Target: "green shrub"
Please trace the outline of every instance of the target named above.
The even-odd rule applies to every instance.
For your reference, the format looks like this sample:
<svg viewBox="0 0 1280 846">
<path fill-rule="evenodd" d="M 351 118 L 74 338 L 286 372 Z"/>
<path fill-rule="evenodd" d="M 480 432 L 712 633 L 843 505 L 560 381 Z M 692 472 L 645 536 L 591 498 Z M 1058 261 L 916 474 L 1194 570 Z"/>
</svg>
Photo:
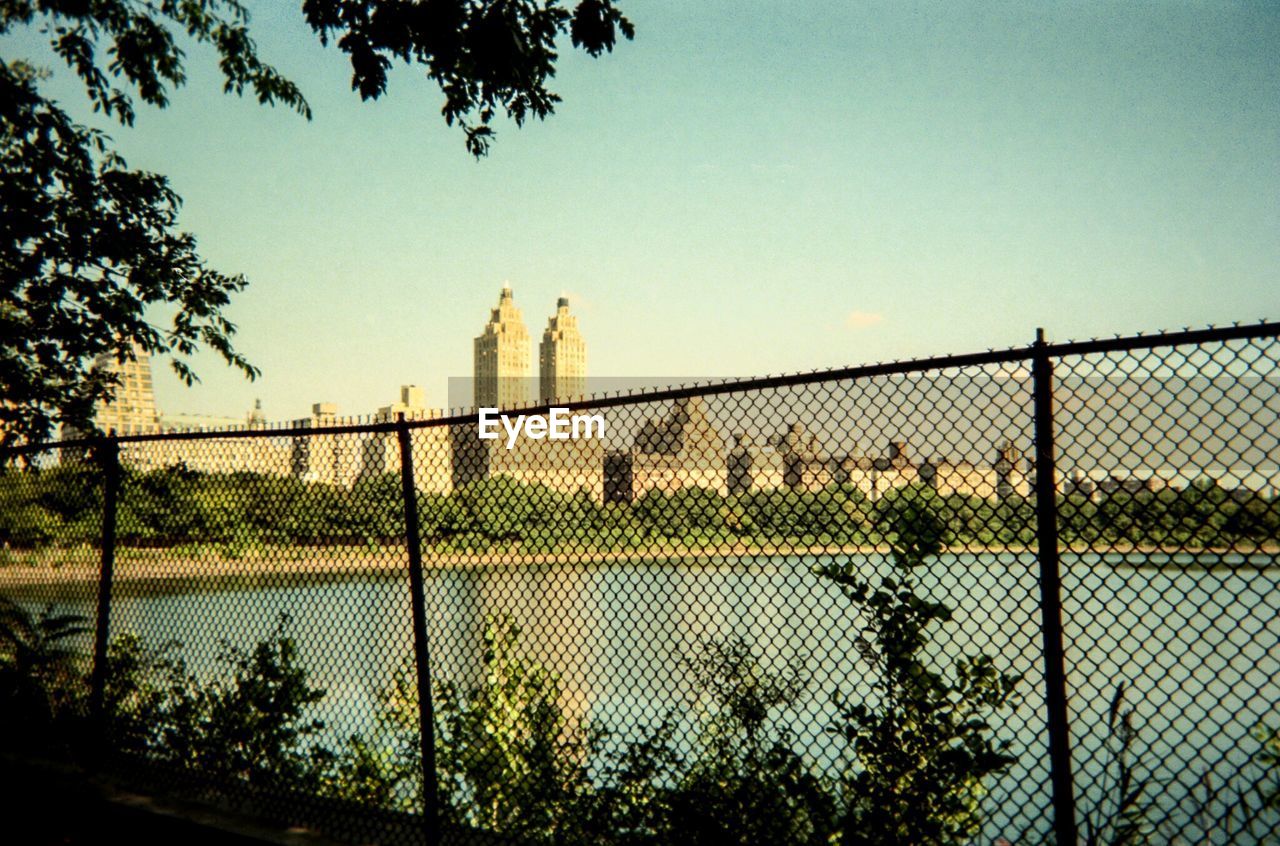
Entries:
<svg viewBox="0 0 1280 846">
<path fill-rule="evenodd" d="M 81 713 L 85 698 L 86 664 L 73 642 L 90 631 L 85 616 L 58 613 L 49 607 L 35 614 L 16 602 L 0 596 L 0 739 L 5 752 L 29 752 L 45 754 L 66 750 L 70 739 L 63 730 L 76 730 L 67 718 Z"/>
<path fill-rule="evenodd" d="M 586 766 L 596 740 L 589 732 L 573 724 L 560 708 L 560 686 L 554 673 L 518 654 L 519 631 L 508 617 L 491 619 L 483 637 L 482 680 L 469 688 L 452 682 L 441 683 L 436 705 L 438 728 L 436 752 L 442 804 L 446 820 L 499 832 L 525 841 L 546 842 L 568 829 L 577 804 L 590 787 Z"/>
<path fill-rule="evenodd" d="M 299 664 L 295 642 L 288 632 L 289 618 L 282 614 L 271 634 L 248 651 L 224 642 L 217 660 L 222 672 L 206 681 L 191 673 L 177 653 L 177 643 L 147 650 L 135 636 L 125 635 L 113 641 L 105 694 L 113 747 L 195 770 L 212 779 L 236 780 L 260 787 L 316 789 L 323 771 L 333 758 L 314 743 L 324 724 L 308 717 L 309 708 L 324 696 L 324 691 L 310 685 L 306 670 Z"/>
<path fill-rule="evenodd" d="M 793 749 L 790 733 L 776 725 L 777 712 L 797 704 L 809 684 L 798 659 L 779 670 L 769 670 L 755 656 L 749 644 L 741 638 L 705 641 L 687 663 L 694 683 L 701 696 L 704 718 L 697 746 L 691 759 L 684 763 L 668 801 L 670 809 L 669 833 L 672 843 L 752 845 L 761 843 L 826 844 L 835 831 L 835 800 L 832 789 Z"/>
<path fill-rule="evenodd" d="M 931 666 L 925 657 L 933 626 L 952 620 L 951 608 L 920 595 L 913 572 L 941 551 L 950 531 L 933 496 L 903 493 L 884 506 L 893 572 L 874 583 L 861 575 L 861 562 L 828 565 L 818 572 L 840 584 L 864 619 L 858 654 L 870 672 L 871 698 L 844 704 L 832 731 L 848 745 L 854 764 L 846 776 L 841 843 L 845 846 L 888 846 L 892 844 L 963 844 L 979 834 L 982 822 L 981 803 L 988 779 L 1005 771 L 1015 760 L 993 736 L 992 716 L 1011 707 L 1018 676 L 998 671 L 989 656 L 977 655 L 957 660 L 947 673 Z"/>
</svg>

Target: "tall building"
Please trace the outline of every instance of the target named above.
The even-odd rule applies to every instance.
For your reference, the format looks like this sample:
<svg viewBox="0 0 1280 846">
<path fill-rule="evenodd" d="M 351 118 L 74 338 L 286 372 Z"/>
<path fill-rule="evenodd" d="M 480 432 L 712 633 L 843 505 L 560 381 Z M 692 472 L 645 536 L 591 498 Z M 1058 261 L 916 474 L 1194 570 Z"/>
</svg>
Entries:
<svg viewBox="0 0 1280 846">
<path fill-rule="evenodd" d="M 504 285 L 497 308 L 492 310 L 490 319 L 483 331 L 474 341 L 474 400 L 477 407 L 495 407 L 504 409 L 529 402 L 529 382 L 530 342 L 520 309 L 515 306 L 510 285 Z"/>
<path fill-rule="evenodd" d="M 153 390 L 151 360 L 148 352 L 135 345 L 133 360 L 120 363 L 111 355 L 100 356 L 94 366 L 117 373 L 119 378 L 112 400 L 98 407 L 95 414 L 95 423 L 104 433 L 113 431 L 119 435 L 139 434 L 157 431 L 161 425 Z"/>
<path fill-rule="evenodd" d="M 542 401 L 549 402 L 558 398 L 566 399 L 582 396 L 586 391 L 586 355 L 585 342 L 578 328 L 576 315 L 570 314 L 568 297 L 559 297 L 556 314 L 549 318 L 539 349 L 539 367 L 540 375 L 539 396 Z"/>
</svg>

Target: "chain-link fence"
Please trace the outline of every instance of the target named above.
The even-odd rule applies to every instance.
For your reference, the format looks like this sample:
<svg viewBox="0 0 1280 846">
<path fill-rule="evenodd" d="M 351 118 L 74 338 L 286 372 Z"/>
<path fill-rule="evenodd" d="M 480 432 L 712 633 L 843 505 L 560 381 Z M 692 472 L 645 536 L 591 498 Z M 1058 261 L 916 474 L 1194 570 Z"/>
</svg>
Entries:
<svg viewBox="0 0 1280 846">
<path fill-rule="evenodd" d="M 583 400 L 510 412 L 534 423 L 510 438 L 481 439 L 476 414 L 300 429 L 143 435 L 17 449 L 0 477 L 0 586 L 5 683 L 53 706 L 19 735 L 31 749 L 65 749 L 125 778 L 357 843 L 1248 843 L 1280 841 L 1280 325 L 1268 325 L 1055 345 Z"/>
</svg>

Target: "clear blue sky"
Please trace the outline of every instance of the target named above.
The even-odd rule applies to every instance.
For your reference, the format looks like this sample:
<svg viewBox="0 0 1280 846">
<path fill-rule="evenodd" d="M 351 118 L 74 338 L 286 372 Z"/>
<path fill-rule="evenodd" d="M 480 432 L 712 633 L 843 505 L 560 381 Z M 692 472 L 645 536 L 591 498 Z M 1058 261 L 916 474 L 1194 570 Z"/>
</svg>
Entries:
<svg viewBox="0 0 1280 846">
<path fill-rule="evenodd" d="M 294 1 L 251 3 L 260 53 L 300 84 L 315 110 L 314 121 L 223 94 L 209 54 L 190 49 L 188 82 L 165 112 L 141 107 L 135 128 L 110 128 L 131 165 L 166 173 L 185 200 L 183 222 L 218 269 L 246 274 L 252 284 L 231 309 L 241 348 L 265 373 L 251 385 L 210 358 L 199 360 L 204 385 L 189 391 L 159 372 L 158 400 L 165 411 L 240 414 L 260 395 L 271 419 L 300 416 L 313 401 L 334 401 L 347 413 L 366 413 L 394 399 L 401 382 L 424 384 L 432 404 L 444 405 L 446 378 L 471 374 L 471 343 L 508 279 L 536 340 L 562 291 L 575 298 L 594 376 L 752 375 L 1025 343 L 1040 324 L 1056 339 L 1280 316 L 1280 4 L 1215 2 L 791 3 L 620 0 L 638 27 L 637 39 L 598 61 L 566 50 L 555 86 L 565 102 L 547 123 L 501 129 L 490 158 L 474 162 L 439 116 L 441 94 L 412 68 L 395 73 L 385 100 L 364 104 L 350 89 L 346 57 L 311 36 Z M 19 32 L 2 42 L 5 57 L 29 56 L 56 68 L 48 87 L 76 116 L 94 122 L 69 74 L 45 55 L 35 32 Z"/>
</svg>

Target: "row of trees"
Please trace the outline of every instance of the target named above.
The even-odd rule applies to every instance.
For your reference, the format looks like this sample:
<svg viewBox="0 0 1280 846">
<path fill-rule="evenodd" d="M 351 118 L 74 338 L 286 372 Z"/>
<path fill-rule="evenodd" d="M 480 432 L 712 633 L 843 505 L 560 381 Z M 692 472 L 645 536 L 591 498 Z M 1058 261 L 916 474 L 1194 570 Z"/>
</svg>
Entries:
<svg viewBox="0 0 1280 846">
<path fill-rule="evenodd" d="M 438 548 L 476 551 L 515 547 L 532 552 L 560 549 L 640 549 L 658 546 L 703 546 L 735 540 L 798 545 L 884 543 L 876 527 L 894 519 L 906 504 L 923 502 L 944 519 L 947 544 L 1028 545 L 1035 543 L 1035 502 L 1022 496 L 998 500 L 957 494 L 944 496 L 919 486 L 890 490 L 874 502 L 855 487 L 832 487 L 812 493 L 777 488 L 730 496 L 697 486 L 672 492 L 652 491 L 632 503 L 601 503 L 585 491 L 570 494 L 504 477 L 479 480 L 450 494 L 418 493 L 418 509 L 422 536 Z M 126 471 L 117 515 L 117 538 L 132 547 L 214 543 L 235 554 L 260 545 L 380 544 L 400 542 L 404 535 L 400 478 L 390 475 L 369 479 L 347 488 L 269 475 L 202 473 L 177 466 L 144 473 Z M 1280 499 L 1238 495 L 1206 479 L 1182 489 L 1114 493 L 1092 499 L 1076 495 L 1059 498 L 1060 530 L 1063 542 L 1073 545 L 1125 544 L 1206 548 L 1280 540 Z M 98 542 L 101 534 L 102 495 L 100 477 L 84 469 L 62 466 L 40 470 L 8 470 L 0 480 L 0 543 L 19 548 Z"/>
</svg>

